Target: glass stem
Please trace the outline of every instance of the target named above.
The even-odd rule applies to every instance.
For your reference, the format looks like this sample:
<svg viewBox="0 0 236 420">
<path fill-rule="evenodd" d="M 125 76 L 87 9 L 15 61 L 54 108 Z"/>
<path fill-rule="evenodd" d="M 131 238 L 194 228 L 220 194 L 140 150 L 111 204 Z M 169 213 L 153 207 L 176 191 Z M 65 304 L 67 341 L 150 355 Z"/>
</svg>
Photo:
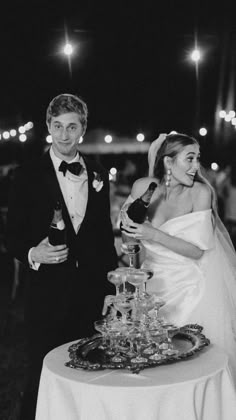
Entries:
<svg viewBox="0 0 236 420">
<path fill-rule="evenodd" d="M 127 292 L 126 285 L 126 276 L 124 275 L 122 279 L 123 289 L 123 293 L 126 293 Z"/>
<path fill-rule="evenodd" d="M 129 256 L 129 266 L 132 268 L 134 268 L 134 256 L 131 254 L 127 255 Z"/>
</svg>

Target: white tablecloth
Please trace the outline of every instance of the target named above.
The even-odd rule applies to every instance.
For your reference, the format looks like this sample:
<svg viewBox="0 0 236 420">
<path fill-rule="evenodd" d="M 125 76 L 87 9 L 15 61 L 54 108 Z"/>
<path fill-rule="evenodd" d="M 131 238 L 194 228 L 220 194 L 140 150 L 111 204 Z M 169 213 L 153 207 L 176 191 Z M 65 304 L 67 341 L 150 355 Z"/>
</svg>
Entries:
<svg viewBox="0 0 236 420">
<path fill-rule="evenodd" d="M 41 377 L 38 398 L 36 420 L 236 420 L 236 396 L 228 366 L 228 358 L 220 349 L 214 346 L 210 346 L 199 353 L 193 358 L 169 365 L 146 369 L 136 375 L 124 370 L 107 370 L 91 372 L 80 370 L 76 370 L 63 366 L 69 359 L 67 350 L 71 342 L 53 350 L 45 357 Z"/>
</svg>

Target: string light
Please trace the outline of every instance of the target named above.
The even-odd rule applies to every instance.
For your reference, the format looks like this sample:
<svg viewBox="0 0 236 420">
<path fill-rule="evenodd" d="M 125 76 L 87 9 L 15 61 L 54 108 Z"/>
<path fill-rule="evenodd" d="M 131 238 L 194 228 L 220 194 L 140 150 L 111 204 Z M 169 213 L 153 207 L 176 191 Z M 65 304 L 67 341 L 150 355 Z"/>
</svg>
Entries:
<svg viewBox="0 0 236 420">
<path fill-rule="evenodd" d="M 232 125 L 236 127 L 236 112 L 233 110 L 229 110 L 231 111 L 227 112 L 224 110 L 220 110 L 218 115 L 219 115 L 220 118 L 225 120 L 225 122 L 231 122 Z"/>
<path fill-rule="evenodd" d="M 142 142 L 144 141 L 145 137 L 143 133 L 139 133 L 139 135 L 138 133 L 136 137 L 137 141 Z"/>
<path fill-rule="evenodd" d="M 12 129 L 1 132 L 0 133 L 0 139 L 9 140 L 11 136 L 12 138 L 15 137 L 16 137 L 17 133 L 21 133 L 20 134 L 18 139 L 22 142 L 26 141 L 27 140 L 27 136 L 24 133 L 32 129 L 34 126 L 33 122 L 30 121 L 25 124 L 20 126 L 16 129 Z M 24 137 L 21 137 L 21 135 L 24 135 Z"/>
<path fill-rule="evenodd" d="M 20 134 L 19 139 L 21 142 L 25 142 L 27 140 L 27 136 L 24 134 Z"/>
<path fill-rule="evenodd" d="M 106 135 L 104 139 L 105 142 L 107 143 L 111 143 L 112 141 L 113 140 L 111 135 Z"/>
<path fill-rule="evenodd" d="M 205 136 L 207 133 L 207 129 L 203 127 L 199 129 L 199 133 L 201 136 Z"/>
</svg>

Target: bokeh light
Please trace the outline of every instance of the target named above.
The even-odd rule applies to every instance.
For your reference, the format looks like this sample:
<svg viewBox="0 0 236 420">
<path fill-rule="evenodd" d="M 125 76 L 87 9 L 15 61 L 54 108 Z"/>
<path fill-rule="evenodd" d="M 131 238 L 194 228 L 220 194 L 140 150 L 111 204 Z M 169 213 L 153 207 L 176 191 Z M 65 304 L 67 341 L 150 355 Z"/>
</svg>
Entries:
<svg viewBox="0 0 236 420">
<path fill-rule="evenodd" d="M 71 44 L 70 43 L 66 43 L 63 49 L 64 54 L 70 56 L 73 52 L 73 48 Z"/>
<path fill-rule="evenodd" d="M 114 167 L 113 166 L 110 170 L 110 174 L 112 175 L 116 175 L 117 171 L 118 170 Z"/>
<path fill-rule="evenodd" d="M 7 131 L 4 131 L 2 135 L 4 139 L 9 139 L 10 135 L 11 134 Z"/>
<path fill-rule="evenodd" d="M 107 143 L 111 143 L 112 141 L 112 136 L 110 135 L 106 135 L 104 139 L 105 142 Z"/>
<path fill-rule="evenodd" d="M 201 59 L 201 54 L 199 49 L 194 49 L 191 54 L 191 57 L 192 61 L 197 62 Z"/>
<path fill-rule="evenodd" d="M 52 136 L 51 135 L 47 135 L 46 140 L 47 143 L 52 143 Z"/>
<path fill-rule="evenodd" d="M 11 137 L 15 137 L 17 133 L 18 132 L 14 129 L 11 129 L 10 132 Z"/>
<path fill-rule="evenodd" d="M 235 111 L 231 110 L 230 110 L 228 115 L 232 118 L 231 119 L 235 117 Z"/>
<path fill-rule="evenodd" d="M 207 129 L 204 127 L 203 127 L 199 129 L 199 134 L 202 136 L 206 136 L 207 132 Z"/>
<path fill-rule="evenodd" d="M 220 110 L 219 113 L 219 117 L 221 118 L 225 118 L 226 114 L 226 111 L 224 110 Z"/>
<path fill-rule="evenodd" d="M 219 169 L 219 165 L 215 162 L 211 163 L 211 168 L 213 171 L 217 171 Z"/>
<path fill-rule="evenodd" d="M 143 133 L 139 133 L 139 135 L 138 133 L 136 137 L 137 141 L 142 142 L 144 141 L 145 137 Z"/>
<path fill-rule="evenodd" d="M 19 139 L 21 142 L 25 142 L 27 140 L 27 136 L 24 134 L 20 134 Z"/>
<path fill-rule="evenodd" d="M 24 126 L 20 126 L 18 129 L 19 133 L 24 134 L 22 133 L 26 133 L 24 132 L 26 131 Z"/>
</svg>

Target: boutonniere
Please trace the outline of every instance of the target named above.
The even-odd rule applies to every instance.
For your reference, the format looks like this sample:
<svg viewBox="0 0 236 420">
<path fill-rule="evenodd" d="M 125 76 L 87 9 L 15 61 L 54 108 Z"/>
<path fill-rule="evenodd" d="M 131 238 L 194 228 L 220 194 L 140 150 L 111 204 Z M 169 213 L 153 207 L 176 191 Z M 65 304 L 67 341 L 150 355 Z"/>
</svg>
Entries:
<svg viewBox="0 0 236 420">
<path fill-rule="evenodd" d="M 98 192 L 102 189 L 103 185 L 103 182 L 101 178 L 100 174 L 96 173 L 98 172 L 93 172 L 94 176 L 94 178 L 92 184 L 93 188 Z"/>
</svg>

